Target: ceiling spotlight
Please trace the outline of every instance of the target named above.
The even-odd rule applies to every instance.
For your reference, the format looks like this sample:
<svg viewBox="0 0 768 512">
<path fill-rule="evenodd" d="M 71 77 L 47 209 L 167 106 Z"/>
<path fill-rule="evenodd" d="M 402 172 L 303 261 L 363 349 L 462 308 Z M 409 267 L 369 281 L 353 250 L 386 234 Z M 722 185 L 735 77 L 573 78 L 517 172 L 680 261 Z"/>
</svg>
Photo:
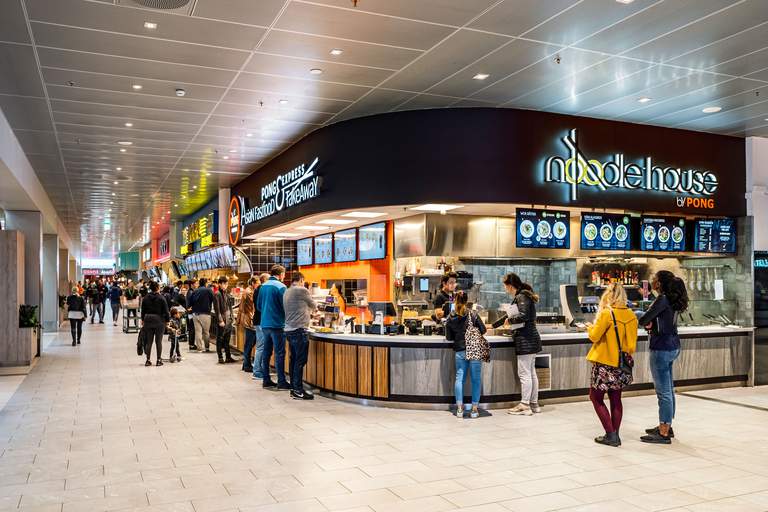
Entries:
<svg viewBox="0 0 768 512">
<path fill-rule="evenodd" d="M 641 97 L 636 100 L 640 103 L 646 103 L 651 101 L 651 98 L 647 97 Z"/>
<path fill-rule="evenodd" d="M 113 201 L 109 201 L 111 202 L 108 204 L 112 205 L 113 203 Z"/>
<path fill-rule="evenodd" d="M 171 211 L 169 210 L 168 209 L 167 214 L 171 214 Z"/>
<path fill-rule="evenodd" d="M 377 212 L 361 211 L 355 211 L 349 212 L 341 215 L 342 217 L 359 218 L 375 218 L 387 215 L 385 213 Z"/>
<path fill-rule="evenodd" d="M 228 160 L 229 158 L 230 157 L 226 155 L 222 157 L 224 160 Z"/>
<path fill-rule="evenodd" d="M 191 188 L 196 189 L 198 188 L 196 185 Z"/>
<path fill-rule="evenodd" d="M 117 172 L 118 171 L 122 171 L 122 167 L 116 167 Z"/>
<path fill-rule="evenodd" d="M 140 90 L 144 87 L 142 85 L 138 84 L 133 84 L 132 87 L 135 90 Z"/>
<path fill-rule="evenodd" d="M 178 204 L 175 204 L 172 206 L 177 207 L 178 207 Z"/>
<path fill-rule="evenodd" d="M 114 181 L 113 183 L 114 185 L 118 185 L 120 183 L 118 181 Z"/>
<path fill-rule="evenodd" d="M 343 54 L 343 50 L 338 48 L 332 48 L 329 53 L 334 56 L 339 56 Z"/>
<path fill-rule="evenodd" d="M 633 0 L 616 0 L 617 3 L 626 4 L 630 4 L 635 1 Z"/>
<path fill-rule="evenodd" d="M 129 127 L 133 127 L 133 123 L 129 122 L 127 122 L 126 121 L 125 126 L 131 128 Z"/>
<path fill-rule="evenodd" d="M 117 141 L 117 144 L 125 146 L 129 146 L 133 145 L 133 142 L 131 141 Z"/>
<path fill-rule="evenodd" d="M 722 108 L 718 106 L 710 106 L 702 109 L 702 112 L 707 114 L 721 112 Z"/>
<path fill-rule="evenodd" d="M 310 69 L 309 73 L 313 75 L 319 75 L 323 73 L 323 70 L 319 68 L 314 68 Z"/>
<path fill-rule="evenodd" d="M 238 151 L 235 149 L 231 149 L 227 152 L 231 153 L 235 153 Z"/>
<path fill-rule="evenodd" d="M 151 30 L 153 30 L 157 29 L 158 24 L 154 22 L 150 22 L 146 21 L 148 22 L 144 22 L 144 28 Z"/>
<path fill-rule="evenodd" d="M 474 81 L 475 80 L 483 80 L 487 79 L 490 75 L 486 73 L 478 73 L 473 76 Z"/>
<path fill-rule="evenodd" d="M 279 104 L 284 105 L 288 103 L 288 100 L 284 99 L 280 99 L 279 102 Z"/>
<path fill-rule="evenodd" d="M 409 208 L 412 210 L 418 211 L 439 212 L 448 211 L 462 207 L 461 205 L 445 204 L 426 204 L 417 207 Z"/>
<path fill-rule="evenodd" d="M 186 95 L 186 91 L 182 88 L 176 88 L 175 91 L 176 96 L 179 97 L 183 97 Z"/>
<path fill-rule="evenodd" d="M 252 137 L 253 135 L 253 133 L 246 133 L 247 138 L 248 137 Z"/>
<path fill-rule="evenodd" d="M 121 148 L 119 151 L 122 153 L 124 153 L 128 151 L 124 148 Z"/>
<path fill-rule="evenodd" d="M 113 196 L 116 196 L 116 193 L 114 192 L 113 191 L 111 195 Z"/>
</svg>

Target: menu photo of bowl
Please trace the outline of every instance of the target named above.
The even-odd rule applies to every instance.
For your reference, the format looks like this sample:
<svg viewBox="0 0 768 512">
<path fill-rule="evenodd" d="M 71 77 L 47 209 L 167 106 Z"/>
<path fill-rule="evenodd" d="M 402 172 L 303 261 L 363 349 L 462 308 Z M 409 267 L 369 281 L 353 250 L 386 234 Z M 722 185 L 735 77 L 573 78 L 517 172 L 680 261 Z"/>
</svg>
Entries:
<svg viewBox="0 0 768 512">
<path fill-rule="evenodd" d="M 582 213 L 581 248 L 584 250 L 630 250 L 630 245 L 629 237 L 630 233 L 630 216 L 622 214 L 614 214 L 586 212 Z"/>
</svg>

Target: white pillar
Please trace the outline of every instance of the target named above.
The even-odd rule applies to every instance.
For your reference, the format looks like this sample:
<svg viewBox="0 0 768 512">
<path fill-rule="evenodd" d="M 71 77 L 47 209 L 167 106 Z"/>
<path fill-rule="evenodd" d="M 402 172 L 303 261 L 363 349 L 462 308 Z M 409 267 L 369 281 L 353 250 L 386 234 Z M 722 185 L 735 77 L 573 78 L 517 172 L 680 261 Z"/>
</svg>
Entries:
<svg viewBox="0 0 768 512">
<path fill-rule="evenodd" d="M 42 322 L 42 279 L 43 265 L 42 261 L 43 243 L 43 221 L 41 213 L 37 211 L 7 211 L 5 212 L 6 224 L 6 229 L 19 231 L 23 233 L 25 238 L 25 274 L 24 278 L 25 286 L 25 304 L 38 306 L 38 320 Z"/>
<path fill-rule="evenodd" d="M 754 251 L 768 251 L 768 230 L 764 228 L 768 223 L 768 139 L 760 137 L 749 137 L 746 142 L 748 215 L 754 216 Z"/>
<path fill-rule="evenodd" d="M 217 232 L 219 243 L 225 244 L 229 244 L 228 225 L 228 215 L 231 193 L 231 189 L 228 188 L 224 189 L 219 189 L 218 200 L 218 232 Z"/>
<path fill-rule="evenodd" d="M 44 331 L 57 331 L 59 322 L 58 315 L 59 279 L 59 254 L 58 250 L 59 240 L 58 235 L 54 234 L 43 234 L 43 265 L 42 280 L 43 284 L 42 293 L 42 311 L 40 316 Z"/>
</svg>

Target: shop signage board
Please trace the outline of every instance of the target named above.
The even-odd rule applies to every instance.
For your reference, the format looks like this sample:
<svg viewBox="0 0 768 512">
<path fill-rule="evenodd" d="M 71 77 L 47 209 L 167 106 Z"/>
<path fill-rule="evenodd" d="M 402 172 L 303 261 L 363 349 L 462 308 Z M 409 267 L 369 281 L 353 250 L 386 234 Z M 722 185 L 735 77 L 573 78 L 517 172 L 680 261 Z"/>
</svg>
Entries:
<svg viewBox="0 0 768 512">
<path fill-rule="evenodd" d="M 562 207 L 622 209 L 652 215 L 736 217 L 746 216 L 746 179 L 745 142 L 743 138 L 534 111 L 485 108 L 463 108 L 396 112 L 343 121 L 314 131 L 233 187 L 229 238 L 248 236 L 303 217 L 337 210 L 341 207 L 352 209 L 431 203 L 496 203 Z M 291 196 L 286 189 L 311 171 L 315 173 L 301 181 L 304 192 Z M 322 194 L 316 172 L 322 163 Z"/>
<path fill-rule="evenodd" d="M 694 244 L 693 251 L 700 252 L 735 254 L 737 250 L 736 243 L 737 238 L 736 227 L 736 219 L 725 218 L 727 219 L 696 219 L 694 231 Z"/>
<path fill-rule="evenodd" d="M 213 211 L 197 219 L 190 224 L 182 228 L 182 244 L 186 245 L 212 236 L 215 232 L 217 220 L 217 211 Z"/>
<path fill-rule="evenodd" d="M 628 215 L 617 215 L 583 212 L 581 218 L 580 249 L 585 250 L 613 250 L 626 251 L 632 248 L 632 224 Z"/>
<path fill-rule="evenodd" d="M 113 269 L 109 268 L 85 268 L 81 270 L 83 276 L 107 276 L 112 275 L 115 273 Z"/>
</svg>

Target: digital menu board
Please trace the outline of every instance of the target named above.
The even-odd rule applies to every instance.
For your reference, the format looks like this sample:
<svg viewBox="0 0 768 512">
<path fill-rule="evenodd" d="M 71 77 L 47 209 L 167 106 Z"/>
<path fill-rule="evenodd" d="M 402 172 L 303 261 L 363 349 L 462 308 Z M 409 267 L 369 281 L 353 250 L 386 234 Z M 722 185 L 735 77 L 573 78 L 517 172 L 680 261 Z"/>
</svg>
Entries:
<svg viewBox="0 0 768 512">
<path fill-rule="evenodd" d="M 357 242 L 356 229 L 352 228 L 334 233 L 334 262 L 352 262 L 357 260 Z"/>
<path fill-rule="evenodd" d="M 516 247 L 521 248 L 537 248 L 568 249 L 570 245 L 569 220 L 569 212 L 565 211 L 526 209 L 517 208 L 516 213 Z"/>
<path fill-rule="evenodd" d="M 325 235 L 321 235 L 314 238 L 314 259 L 316 264 L 328 264 L 333 262 L 333 237 L 330 233 Z"/>
<path fill-rule="evenodd" d="M 686 246 L 685 241 L 685 220 L 681 218 L 657 217 L 643 217 L 641 220 L 641 251 L 684 251 Z"/>
<path fill-rule="evenodd" d="M 627 215 L 616 215 L 596 213 L 583 213 L 581 217 L 581 224 L 580 247 L 583 250 L 629 250 L 631 245 L 631 230 L 630 217 Z"/>
<path fill-rule="evenodd" d="M 386 257 L 387 249 L 386 224 L 384 221 L 359 228 L 358 245 L 360 260 L 368 260 L 383 259 Z"/>
<path fill-rule="evenodd" d="M 302 266 L 313 265 L 313 238 L 305 238 L 297 241 L 297 265 Z"/>
<path fill-rule="evenodd" d="M 722 253 L 736 253 L 736 219 L 730 218 L 725 219 L 696 219 L 694 231 L 694 252 Z"/>
</svg>

